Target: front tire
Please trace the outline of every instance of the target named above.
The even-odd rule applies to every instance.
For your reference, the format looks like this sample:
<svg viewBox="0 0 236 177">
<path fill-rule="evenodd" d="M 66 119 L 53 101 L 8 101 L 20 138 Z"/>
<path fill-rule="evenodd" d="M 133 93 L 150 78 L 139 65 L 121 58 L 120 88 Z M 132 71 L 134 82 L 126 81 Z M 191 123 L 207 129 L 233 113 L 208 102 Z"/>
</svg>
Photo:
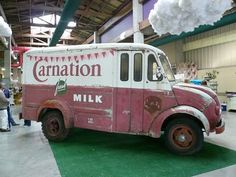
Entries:
<svg viewBox="0 0 236 177">
<path fill-rule="evenodd" d="M 42 130 L 45 136 L 48 140 L 58 142 L 64 140 L 67 136 L 69 132 L 69 129 L 65 129 L 67 128 L 65 127 L 62 114 L 58 111 L 49 111 L 43 116 L 42 123 Z"/>
<path fill-rule="evenodd" d="M 181 155 L 190 155 L 195 153 L 201 150 L 203 143 L 204 138 L 202 129 L 199 124 L 195 121 L 187 117 L 185 118 L 179 119 L 175 119 L 168 123 L 167 125 L 164 133 L 165 143 L 168 149 L 174 153 Z"/>
</svg>

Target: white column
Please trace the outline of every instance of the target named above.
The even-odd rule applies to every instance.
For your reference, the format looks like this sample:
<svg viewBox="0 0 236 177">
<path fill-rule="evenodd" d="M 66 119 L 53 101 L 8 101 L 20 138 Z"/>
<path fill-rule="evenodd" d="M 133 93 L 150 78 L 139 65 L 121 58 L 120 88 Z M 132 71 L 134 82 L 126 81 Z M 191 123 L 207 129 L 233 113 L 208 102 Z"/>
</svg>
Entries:
<svg viewBox="0 0 236 177">
<path fill-rule="evenodd" d="M 100 43 L 100 39 L 97 31 L 95 31 L 94 34 L 94 38 L 93 42 L 94 44 L 99 43 Z"/>
<path fill-rule="evenodd" d="M 11 39 L 10 37 L 6 37 L 6 39 L 8 43 L 7 49 L 4 50 L 4 63 L 3 68 L 4 68 L 3 72 L 3 76 L 4 76 L 2 79 L 2 81 L 7 85 L 5 86 L 9 88 L 10 87 L 11 79 Z"/>
<path fill-rule="evenodd" d="M 134 34 L 133 33 L 134 43 L 144 43 L 144 36 L 142 32 L 140 31 L 139 26 L 139 22 L 143 21 L 143 6 L 141 2 L 140 4 L 138 0 L 132 0 L 133 4 L 133 28 Z"/>
<path fill-rule="evenodd" d="M 21 68 L 18 68 L 17 73 L 18 71 L 18 82 L 22 84 L 22 73 Z"/>
<path fill-rule="evenodd" d="M 4 82 L 9 89 L 10 84 L 11 70 L 11 54 L 10 49 L 8 49 L 4 51 L 4 69 L 5 67 L 4 74 L 4 79 L 3 77 Z"/>
<path fill-rule="evenodd" d="M 14 80 L 18 80 L 18 68 L 12 68 L 13 75 L 12 78 Z"/>
</svg>

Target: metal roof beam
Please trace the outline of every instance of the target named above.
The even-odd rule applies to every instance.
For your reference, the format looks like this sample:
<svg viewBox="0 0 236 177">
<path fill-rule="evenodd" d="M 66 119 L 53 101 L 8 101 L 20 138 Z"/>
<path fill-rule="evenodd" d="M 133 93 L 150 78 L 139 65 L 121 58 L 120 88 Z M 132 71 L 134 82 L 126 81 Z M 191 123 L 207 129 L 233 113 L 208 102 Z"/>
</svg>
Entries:
<svg viewBox="0 0 236 177">
<path fill-rule="evenodd" d="M 16 27 L 17 25 L 24 26 L 31 26 L 40 27 L 53 28 L 57 28 L 57 25 L 49 24 L 42 24 L 32 23 L 22 22 L 18 22 L 16 23 L 11 23 L 14 24 Z M 70 27 L 66 26 L 65 29 L 74 29 L 74 27 Z"/>
<path fill-rule="evenodd" d="M 52 38 L 52 36 L 48 35 L 34 34 L 18 34 L 20 35 L 15 35 L 15 38 L 19 38 L 23 37 L 30 38 L 44 38 L 45 39 Z M 61 37 L 62 40 L 75 40 L 75 41 L 79 40 L 79 38 L 73 37 L 67 36 L 69 37 Z"/>
<path fill-rule="evenodd" d="M 25 46 L 48 46 L 48 44 L 46 43 L 42 43 L 36 42 L 38 43 L 34 42 L 19 42 L 18 45 Z"/>
<path fill-rule="evenodd" d="M 43 11 L 51 12 L 56 13 L 54 12 L 60 13 L 64 10 L 58 7 L 53 7 L 42 5 L 34 5 L 30 6 L 29 4 L 19 4 L 17 5 L 18 9 L 10 9 L 6 12 L 11 14 L 13 14 L 11 13 L 18 12 L 18 10 L 22 11 L 32 9 L 32 10 Z"/>
<path fill-rule="evenodd" d="M 109 29 L 116 23 L 119 21 L 130 12 L 132 11 L 132 1 L 129 2 L 129 3 L 125 5 L 122 9 L 109 20 L 100 28 L 99 29 L 97 32 L 98 35 L 100 35 L 107 31 Z M 90 37 L 83 42 L 83 44 L 91 43 L 93 41 L 94 37 L 94 35 L 91 35 Z"/>
</svg>

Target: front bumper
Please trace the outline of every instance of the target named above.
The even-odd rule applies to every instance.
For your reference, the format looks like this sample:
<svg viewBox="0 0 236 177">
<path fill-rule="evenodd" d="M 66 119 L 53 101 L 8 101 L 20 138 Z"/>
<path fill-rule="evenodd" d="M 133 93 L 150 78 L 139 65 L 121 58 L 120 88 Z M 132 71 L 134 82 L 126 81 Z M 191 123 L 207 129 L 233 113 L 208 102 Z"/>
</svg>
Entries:
<svg viewBox="0 0 236 177">
<path fill-rule="evenodd" d="M 225 122 L 223 118 L 222 117 L 221 121 L 220 121 L 215 129 L 215 133 L 218 134 L 219 134 L 223 132 L 224 132 L 225 128 Z"/>
</svg>

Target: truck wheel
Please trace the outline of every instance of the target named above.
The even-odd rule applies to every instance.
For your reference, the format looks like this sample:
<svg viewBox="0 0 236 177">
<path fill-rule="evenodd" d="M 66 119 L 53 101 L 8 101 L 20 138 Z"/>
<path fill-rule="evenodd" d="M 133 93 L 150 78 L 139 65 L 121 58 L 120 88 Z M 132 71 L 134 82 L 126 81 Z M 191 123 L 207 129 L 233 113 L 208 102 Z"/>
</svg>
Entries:
<svg viewBox="0 0 236 177">
<path fill-rule="evenodd" d="M 69 129 L 66 129 L 64 124 L 63 117 L 60 112 L 56 111 L 49 111 L 43 116 L 42 123 L 42 130 L 45 136 L 48 140 L 54 141 L 56 142 L 64 140 L 67 136 L 69 132 Z"/>
<path fill-rule="evenodd" d="M 203 145 L 203 141 L 204 137 L 203 136 L 203 132 L 199 124 L 193 120 L 186 118 L 184 119 L 175 119 L 168 124 L 166 128 L 164 133 L 165 143 L 168 149 L 173 152 L 180 155 L 190 155 L 197 152 L 201 149 Z"/>
</svg>

